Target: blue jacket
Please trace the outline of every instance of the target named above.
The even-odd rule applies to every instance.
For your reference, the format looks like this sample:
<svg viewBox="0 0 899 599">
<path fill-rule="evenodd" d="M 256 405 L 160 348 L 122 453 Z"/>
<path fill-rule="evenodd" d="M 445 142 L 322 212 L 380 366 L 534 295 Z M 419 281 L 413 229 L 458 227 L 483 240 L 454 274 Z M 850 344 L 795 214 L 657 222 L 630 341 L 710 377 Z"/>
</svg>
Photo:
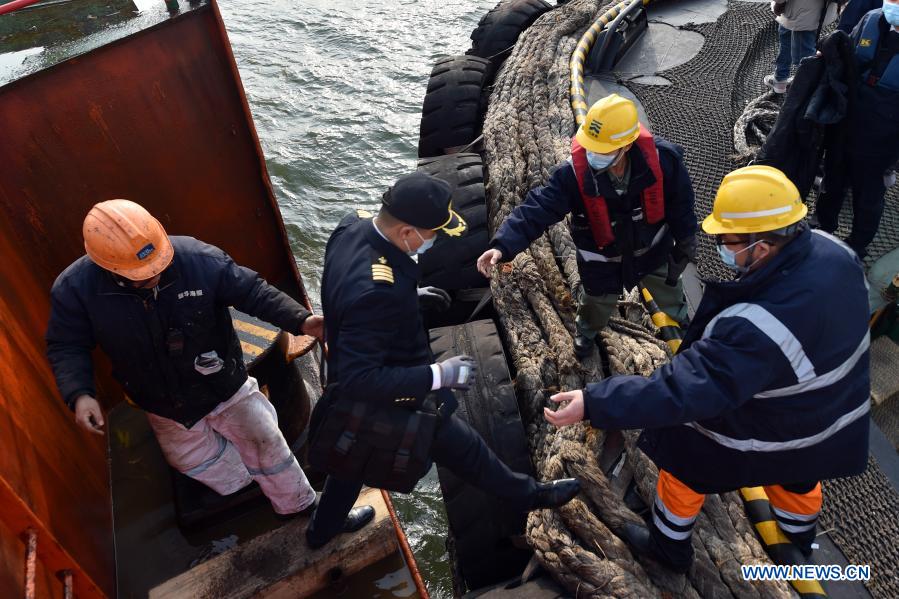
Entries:
<svg viewBox="0 0 899 599">
<path fill-rule="evenodd" d="M 83 255 L 58 276 L 51 290 L 51 313 L 46 335 L 47 352 L 61 395 L 69 407 L 83 393 L 96 396 L 91 352 L 98 344 L 112 363 L 113 377 L 121 384 L 128 396 L 144 410 L 191 426 L 236 392 L 247 378 L 241 347 L 230 318 L 229 306 L 276 325 L 292 333 L 298 333 L 310 312 L 290 297 L 264 281 L 256 272 L 238 265 L 220 249 L 187 236 L 169 236 L 175 252 L 172 264 L 163 272 L 156 296 L 150 291 L 120 286 L 109 273 Z M 205 376 L 196 370 L 193 363 L 199 354 L 214 350 L 224 362 L 222 370 Z M 179 331 L 180 344 L 169 332 Z"/>
<path fill-rule="evenodd" d="M 678 355 L 648 377 L 618 376 L 587 386 L 585 400 L 587 415 L 595 428 L 644 429 L 638 445 L 660 466 L 699 492 L 719 492 L 743 486 L 802 483 L 862 473 L 867 463 L 870 383 L 867 291 L 863 271 L 855 254 L 835 238 L 805 230 L 765 267 L 735 282 L 707 283 L 704 296 Z"/>
<path fill-rule="evenodd" d="M 846 150 L 868 157 L 873 170 L 884 170 L 894 164 L 899 158 L 899 55 L 893 56 L 881 77 L 874 85 L 870 85 L 869 74 L 878 49 L 888 36 L 899 36 L 884 20 L 882 9 L 867 12 L 852 33 L 858 70 L 861 76 L 861 83 L 858 87 L 858 97 L 851 109 L 847 125 L 848 142 Z"/>
<path fill-rule="evenodd" d="M 665 218 L 652 226 L 642 219 L 642 191 L 654 183 L 655 178 L 639 148 L 635 144 L 628 153 L 631 172 L 628 190 L 624 196 L 617 196 L 606 173 L 584 178 L 584 190 L 589 195 L 602 195 L 607 201 L 616 241 L 600 250 L 593 237 L 571 160 L 557 166 L 545 186 L 531 190 L 523 203 L 516 207 L 502 224 L 490 245 L 502 251 L 504 260 L 511 260 L 554 224 L 571 214 L 571 233 L 578 250 L 578 265 L 585 291 L 591 295 L 618 294 L 624 287 L 631 288 L 642 278 L 665 264 L 674 240 L 681 241 L 694 236 L 697 229 L 696 217 L 693 211 L 694 193 L 682 156 L 683 151 L 680 147 L 656 136 L 655 141 L 662 169 L 665 206 Z M 621 238 L 627 222 L 633 222 L 633 259 L 622 260 Z"/>
</svg>

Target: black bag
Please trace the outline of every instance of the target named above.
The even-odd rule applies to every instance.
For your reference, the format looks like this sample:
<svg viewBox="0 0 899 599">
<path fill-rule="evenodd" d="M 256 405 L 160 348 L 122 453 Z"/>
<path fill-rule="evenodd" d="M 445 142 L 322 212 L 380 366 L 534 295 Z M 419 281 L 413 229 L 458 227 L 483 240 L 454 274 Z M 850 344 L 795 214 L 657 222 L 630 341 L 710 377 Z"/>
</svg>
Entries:
<svg viewBox="0 0 899 599">
<path fill-rule="evenodd" d="M 315 407 L 311 421 L 311 442 L 308 456 L 311 465 L 318 470 L 345 480 L 361 481 L 369 486 L 408 494 L 432 466 L 429 454 L 437 423 L 437 415 L 433 399 L 429 397 L 420 410 L 411 410 L 397 406 L 373 404 L 339 397 L 335 383 L 329 386 Z"/>
</svg>

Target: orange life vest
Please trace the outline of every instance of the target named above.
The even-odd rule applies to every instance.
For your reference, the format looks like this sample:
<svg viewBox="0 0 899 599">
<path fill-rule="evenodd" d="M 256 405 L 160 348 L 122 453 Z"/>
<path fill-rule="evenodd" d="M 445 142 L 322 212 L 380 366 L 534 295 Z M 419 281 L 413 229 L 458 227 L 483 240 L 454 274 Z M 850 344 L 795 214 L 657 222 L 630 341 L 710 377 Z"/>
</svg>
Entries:
<svg viewBox="0 0 899 599">
<path fill-rule="evenodd" d="M 615 241 L 606 200 L 601 196 L 590 196 L 584 192 L 584 181 L 590 171 L 585 149 L 572 137 L 572 162 L 579 190 L 584 203 L 588 220 L 597 245 L 600 249 Z M 640 135 L 635 143 L 637 147 L 642 153 L 651 171 L 655 177 L 655 183 L 643 190 L 642 196 L 643 217 L 650 225 L 659 222 L 664 218 L 664 203 L 663 176 L 658 153 L 651 133 L 640 124 Z"/>
</svg>

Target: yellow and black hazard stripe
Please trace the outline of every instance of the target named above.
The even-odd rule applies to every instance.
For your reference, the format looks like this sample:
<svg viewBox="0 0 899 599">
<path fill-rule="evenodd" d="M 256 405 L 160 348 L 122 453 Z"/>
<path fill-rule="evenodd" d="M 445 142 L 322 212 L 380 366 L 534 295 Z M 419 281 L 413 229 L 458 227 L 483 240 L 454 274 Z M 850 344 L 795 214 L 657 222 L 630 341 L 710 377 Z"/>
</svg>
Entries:
<svg viewBox="0 0 899 599">
<path fill-rule="evenodd" d="M 802 565 L 807 563 L 801 552 L 777 525 L 767 495 L 762 487 L 745 487 L 740 489 L 740 494 L 744 502 L 745 511 L 759 538 L 773 562 L 779 565 Z M 819 598 L 828 596 L 820 582 L 815 580 L 790 580 L 791 584 L 801 597 L 805 599 Z"/>
<path fill-rule="evenodd" d="M 608 10 L 595 21 L 582 36 L 577 44 L 569 62 L 570 70 L 570 100 L 577 126 L 583 125 L 588 109 L 586 91 L 584 85 L 584 66 L 589 53 L 600 32 L 612 22 L 621 12 L 634 3 L 641 2 L 645 5 L 652 0 L 628 0 L 619 3 Z"/>
<path fill-rule="evenodd" d="M 668 345 L 674 355 L 679 349 L 681 345 L 683 337 L 682 331 L 678 322 L 661 310 L 648 289 L 644 286 L 640 284 L 639 288 L 645 305 L 655 326 L 659 329 L 659 335 L 664 342 Z"/>
</svg>

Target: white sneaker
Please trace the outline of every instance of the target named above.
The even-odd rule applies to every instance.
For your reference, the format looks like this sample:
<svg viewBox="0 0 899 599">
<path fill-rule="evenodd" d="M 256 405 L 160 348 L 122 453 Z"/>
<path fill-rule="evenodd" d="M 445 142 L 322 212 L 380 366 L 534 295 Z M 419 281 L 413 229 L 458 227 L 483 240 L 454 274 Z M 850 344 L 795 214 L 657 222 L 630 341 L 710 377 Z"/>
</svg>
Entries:
<svg viewBox="0 0 899 599">
<path fill-rule="evenodd" d="M 782 94 L 786 93 L 788 87 L 791 80 L 789 79 L 783 81 L 779 80 L 773 75 L 766 75 L 763 81 L 771 90 L 778 94 Z"/>
</svg>

